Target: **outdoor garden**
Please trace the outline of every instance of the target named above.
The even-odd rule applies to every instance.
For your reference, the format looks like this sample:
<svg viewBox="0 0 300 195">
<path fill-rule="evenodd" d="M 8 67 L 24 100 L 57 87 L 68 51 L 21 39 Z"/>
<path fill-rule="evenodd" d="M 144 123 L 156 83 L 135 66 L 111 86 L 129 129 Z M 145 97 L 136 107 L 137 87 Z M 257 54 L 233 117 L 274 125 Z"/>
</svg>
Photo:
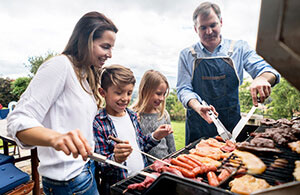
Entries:
<svg viewBox="0 0 300 195">
<path fill-rule="evenodd" d="M 255 113 L 261 115 L 265 118 L 270 118 L 275 119 L 284 118 L 291 119 L 300 116 L 300 94 L 298 90 L 289 84 L 287 80 L 281 77 L 281 81 L 272 89 L 272 93 L 265 103 L 263 109 L 257 109 Z M 29 83 L 37 71 L 40 65 L 46 60 L 57 54 L 53 52 L 48 52 L 44 55 L 29 57 L 28 62 L 24 64 L 29 70 L 31 74 L 26 77 L 21 77 L 14 80 L 7 78 L 0 78 L 0 110 L 7 110 L 8 104 L 13 101 L 18 101 L 21 95 L 26 89 Z M 174 131 L 174 136 L 177 150 L 185 146 L 185 116 L 186 110 L 179 101 L 176 94 L 176 89 L 171 89 L 166 101 L 166 109 L 170 114 L 172 126 Z M 252 101 L 249 90 L 250 82 L 246 80 L 243 85 L 240 86 L 239 91 L 239 95 L 241 107 L 241 112 L 248 113 L 252 106 Z M 136 94 L 132 96 L 136 99 Z M 1 119 L 4 118 L 5 113 L 4 113 Z"/>
</svg>

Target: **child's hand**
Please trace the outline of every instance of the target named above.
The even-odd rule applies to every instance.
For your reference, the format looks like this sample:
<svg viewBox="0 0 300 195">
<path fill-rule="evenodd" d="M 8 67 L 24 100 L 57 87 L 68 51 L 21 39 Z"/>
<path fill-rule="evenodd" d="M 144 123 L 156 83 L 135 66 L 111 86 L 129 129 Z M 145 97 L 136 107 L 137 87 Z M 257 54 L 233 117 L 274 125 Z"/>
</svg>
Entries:
<svg viewBox="0 0 300 195">
<path fill-rule="evenodd" d="M 120 163 L 124 162 L 131 153 L 132 152 L 132 148 L 128 141 L 124 141 L 124 143 L 119 143 L 115 145 L 114 150 L 114 157 L 116 162 Z"/>
<path fill-rule="evenodd" d="M 161 125 L 154 131 L 153 136 L 155 139 L 160 140 L 166 136 L 172 133 L 173 133 L 173 131 L 171 125 L 167 124 L 163 124 L 165 125 Z"/>
</svg>

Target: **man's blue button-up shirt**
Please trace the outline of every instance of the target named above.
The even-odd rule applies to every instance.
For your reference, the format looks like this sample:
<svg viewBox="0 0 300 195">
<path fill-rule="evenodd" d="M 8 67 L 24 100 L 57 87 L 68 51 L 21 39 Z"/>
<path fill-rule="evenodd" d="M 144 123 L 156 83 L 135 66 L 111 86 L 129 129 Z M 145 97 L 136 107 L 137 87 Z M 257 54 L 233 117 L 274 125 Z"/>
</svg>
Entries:
<svg viewBox="0 0 300 195">
<path fill-rule="evenodd" d="M 248 72 L 253 79 L 265 72 L 269 72 L 273 73 L 276 77 L 275 85 L 279 82 L 280 78 L 280 74 L 273 68 L 260 56 L 251 48 L 246 41 L 239 40 L 235 42 L 232 55 L 230 56 L 234 63 L 235 69 L 239 79 L 241 85 L 243 81 L 244 71 Z M 189 48 L 187 48 L 181 51 L 178 64 L 177 89 L 177 94 L 179 99 L 186 108 L 189 101 L 194 98 L 200 100 L 201 102 L 201 98 L 193 91 L 192 82 L 194 57 L 192 55 Z M 218 57 L 228 57 L 228 52 L 231 44 L 231 40 L 226 39 L 222 39 L 221 43 L 217 47 L 213 52 L 209 52 L 202 44 L 201 42 L 194 44 L 193 47 L 197 54 L 197 58 Z"/>
</svg>

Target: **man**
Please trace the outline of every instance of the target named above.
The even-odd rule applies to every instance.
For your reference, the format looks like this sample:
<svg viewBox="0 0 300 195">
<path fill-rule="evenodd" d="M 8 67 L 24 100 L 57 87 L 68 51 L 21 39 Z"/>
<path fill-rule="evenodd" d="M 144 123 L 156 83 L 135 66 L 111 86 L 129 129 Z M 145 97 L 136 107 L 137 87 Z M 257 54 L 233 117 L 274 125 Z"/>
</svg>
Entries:
<svg viewBox="0 0 300 195">
<path fill-rule="evenodd" d="M 272 86 L 279 82 L 280 75 L 252 49 L 249 46 L 245 41 L 235 41 L 224 39 L 221 35 L 222 20 L 219 6 L 209 2 L 204 2 L 197 7 L 193 14 L 194 28 L 200 38 L 200 42 L 198 42 L 192 46 L 181 51 L 178 66 L 177 94 L 179 99 L 187 109 L 186 128 L 186 145 L 202 137 L 212 137 L 217 135 L 216 128 L 208 114 L 209 109 L 216 113 L 221 121 L 228 130 L 231 132 L 240 119 L 240 108 L 238 96 L 238 87 L 242 84 L 243 78 L 243 70 L 246 70 L 254 79 L 250 87 L 253 104 L 258 106 L 258 95 L 262 103 L 270 95 Z M 210 106 L 205 106 L 201 104 L 202 100 L 206 101 Z"/>
</svg>

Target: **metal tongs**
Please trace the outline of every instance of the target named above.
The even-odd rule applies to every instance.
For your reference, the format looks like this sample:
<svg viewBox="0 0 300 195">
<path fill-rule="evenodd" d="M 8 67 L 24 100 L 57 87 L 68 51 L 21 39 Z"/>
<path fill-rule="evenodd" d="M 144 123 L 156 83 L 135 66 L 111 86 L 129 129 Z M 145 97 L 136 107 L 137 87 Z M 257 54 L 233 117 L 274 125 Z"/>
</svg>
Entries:
<svg viewBox="0 0 300 195">
<path fill-rule="evenodd" d="M 112 160 L 107 159 L 106 156 L 101 155 L 96 153 L 91 153 L 93 154 L 89 155 L 89 158 L 98 162 L 105 163 L 118 167 L 124 169 L 131 171 L 128 167 L 124 165 L 119 163 Z M 157 177 L 157 176 L 150 173 L 148 173 L 144 171 L 136 171 L 136 173 L 146 176 L 156 179 Z"/>
<path fill-rule="evenodd" d="M 213 111 L 210 110 L 208 113 L 213 122 L 217 129 L 218 134 L 219 134 L 224 141 L 230 140 L 232 137 L 231 133 L 229 132 L 218 118 L 213 112 Z M 201 103 L 204 106 L 209 106 L 203 99 Z"/>
</svg>

